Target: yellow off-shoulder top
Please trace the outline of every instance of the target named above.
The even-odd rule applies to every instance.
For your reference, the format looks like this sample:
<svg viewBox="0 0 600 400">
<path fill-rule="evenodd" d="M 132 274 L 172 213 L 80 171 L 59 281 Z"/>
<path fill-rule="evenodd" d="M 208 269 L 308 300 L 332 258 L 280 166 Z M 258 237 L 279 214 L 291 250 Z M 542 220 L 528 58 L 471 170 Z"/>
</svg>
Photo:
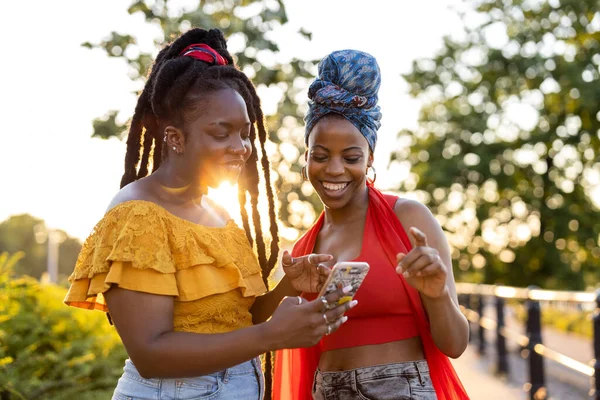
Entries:
<svg viewBox="0 0 600 400">
<path fill-rule="evenodd" d="M 108 211 L 84 243 L 73 272 L 69 279 L 71 285 L 64 301 L 67 305 L 92 310 L 108 311 L 103 294 L 114 284 L 126 289 L 154 294 L 174 296 L 174 330 L 202 333 L 223 333 L 252 325 L 252 318 L 249 310 L 257 296 L 266 292 L 258 262 L 243 230 L 230 220 L 225 227 L 206 227 L 178 217 L 151 201 L 132 200 L 120 204 Z"/>
</svg>

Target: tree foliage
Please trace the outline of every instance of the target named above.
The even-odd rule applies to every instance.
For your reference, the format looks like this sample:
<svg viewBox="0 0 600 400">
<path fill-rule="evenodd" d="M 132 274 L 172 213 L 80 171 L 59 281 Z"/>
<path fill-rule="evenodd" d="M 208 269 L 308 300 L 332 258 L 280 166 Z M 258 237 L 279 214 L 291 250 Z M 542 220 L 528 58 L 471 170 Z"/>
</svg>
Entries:
<svg viewBox="0 0 600 400">
<path fill-rule="evenodd" d="M 296 228 L 304 229 L 314 221 L 314 208 L 322 207 L 309 185 L 305 185 L 302 191 L 291 190 L 302 185 L 300 173 L 301 165 L 298 161 L 300 154 L 298 149 L 303 147 L 300 131 L 305 110 L 300 107 L 298 99 L 305 93 L 308 83 L 316 71 L 316 61 L 295 59 L 281 61 L 278 56 L 279 48 L 273 38 L 273 31 L 288 22 L 283 0 L 259 0 L 199 1 L 192 7 L 184 9 L 176 8 L 176 2 L 168 0 L 157 2 L 138 0 L 128 8 L 130 14 L 142 13 L 146 21 L 156 27 L 162 33 L 154 40 L 157 49 L 167 40 L 193 27 L 218 28 L 224 31 L 237 64 L 254 82 L 263 98 L 267 87 L 270 95 L 279 96 L 276 114 L 267 117 L 267 125 L 271 133 L 270 160 L 276 172 L 274 177 L 281 204 L 280 210 L 283 221 Z M 128 33 L 113 32 L 100 43 L 83 43 L 86 47 L 103 49 L 108 56 L 125 60 L 130 66 L 130 78 L 143 83 L 154 54 L 141 51 L 136 37 Z M 113 110 L 93 122 L 94 136 L 104 139 L 112 137 L 123 137 L 128 124 L 119 124 L 118 111 Z M 301 29 L 299 35 L 310 41 L 311 33 Z"/>
<path fill-rule="evenodd" d="M 6 252 L 11 253 L 24 252 L 24 256 L 15 267 L 14 272 L 16 276 L 28 275 L 37 279 L 41 278 L 47 267 L 48 240 L 49 232 L 43 220 L 34 217 L 28 214 L 12 216 L 0 224 L 0 252 Z M 58 241 L 58 268 L 59 278 L 64 279 L 72 273 L 81 245 L 79 240 L 70 236 L 60 229 L 53 233 Z"/>
<path fill-rule="evenodd" d="M 411 88 L 411 94 L 424 102 L 419 129 L 401 131 L 399 138 L 406 146 L 393 155 L 393 160 L 412 163 L 412 174 L 402 185 L 405 190 L 418 190 L 449 235 L 460 277 L 467 280 L 518 285 L 538 284 L 547 288 L 579 289 L 598 283 L 600 263 L 600 220 L 598 212 L 600 173 L 600 4 L 595 0 L 479 0 L 463 15 L 466 27 L 463 37 L 446 37 L 441 51 L 433 57 L 415 61 L 411 72 L 404 76 Z M 594 189 L 597 203 L 590 198 Z"/>
<path fill-rule="evenodd" d="M 22 259 L 22 252 L 9 257 L 7 252 L 0 255 L 0 397 L 15 399 L 50 399 L 54 400 L 81 399 L 98 399 L 110 397 L 120 374 L 126 355 L 116 331 L 109 324 L 104 314 L 66 307 L 62 302 L 67 290 L 59 286 L 42 284 L 30 277 L 15 278 L 14 273 Z"/>
</svg>

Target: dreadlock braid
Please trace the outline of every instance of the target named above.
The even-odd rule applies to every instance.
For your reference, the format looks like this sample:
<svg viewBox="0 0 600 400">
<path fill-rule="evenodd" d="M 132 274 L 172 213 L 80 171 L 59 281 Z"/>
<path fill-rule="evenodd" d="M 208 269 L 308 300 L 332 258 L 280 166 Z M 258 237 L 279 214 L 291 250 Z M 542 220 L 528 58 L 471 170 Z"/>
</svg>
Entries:
<svg viewBox="0 0 600 400">
<path fill-rule="evenodd" d="M 162 151 L 163 147 L 159 139 L 156 139 L 156 135 L 154 135 L 155 138 L 153 152 L 154 150 L 153 157 L 153 170 L 156 170 L 160 165 L 162 157 Z"/>
<path fill-rule="evenodd" d="M 247 190 L 246 185 L 246 179 L 239 179 L 238 190 L 238 201 L 240 205 L 240 214 L 242 219 L 243 227 L 245 231 L 248 240 L 251 246 L 253 246 L 253 238 L 251 234 L 249 225 L 248 216 L 246 208 L 247 198 L 246 194 Z M 245 169 L 243 173 L 246 173 L 247 169 Z"/>
<path fill-rule="evenodd" d="M 248 164 L 249 172 L 249 183 L 247 189 L 250 195 L 250 200 L 252 212 L 252 217 L 255 233 L 255 242 L 258 252 L 258 256 L 259 262 L 262 267 L 263 274 L 263 281 L 268 284 L 268 270 L 265 244 L 262 235 L 258 235 L 261 230 L 261 224 L 260 215 L 258 211 L 258 201 L 259 195 L 258 184 L 259 178 L 257 164 L 256 149 L 254 143 L 252 143 L 252 152 L 255 156 L 255 162 Z"/>
<path fill-rule="evenodd" d="M 142 119 L 145 108 L 149 105 L 148 98 L 148 91 L 145 87 L 139 98 L 133 115 L 127 140 L 127 147 L 125 159 L 125 171 L 122 177 L 120 186 L 121 188 L 133 181 L 137 179 L 136 166 L 139 160 L 139 149 L 143 125 Z"/>
<path fill-rule="evenodd" d="M 257 108 L 260 113 L 257 119 L 257 123 L 259 135 L 259 141 L 261 149 L 261 163 L 266 182 L 266 187 L 269 209 L 269 217 L 271 221 L 276 220 L 275 209 L 275 199 L 270 181 L 270 165 L 265 148 L 267 133 L 264 123 L 264 116 L 262 115 L 262 111 L 260 107 L 260 100 L 255 91 L 255 100 L 259 106 Z M 278 242 L 278 230 L 276 225 L 271 225 L 270 233 L 273 238 L 271 245 L 271 252 L 268 264 L 269 273 L 271 272 L 277 262 Z"/>
<path fill-rule="evenodd" d="M 147 175 L 148 173 L 148 166 L 149 168 L 148 162 L 150 154 L 151 148 L 155 141 L 151 130 L 147 128 L 143 134 L 142 133 L 143 139 L 142 138 L 143 146 L 143 151 L 141 159 L 138 173 L 137 177 L 138 179 Z"/>
<path fill-rule="evenodd" d="M 162 140 L 162 122 L 169 121 L 175 124 L 183 124 L 197 118 L 197 103 L 202 95 L 224 89 L 233 89 L 244 99 L 251 123 L 250 136 L 252 152 L 239 179 L 238 196 L 243 227 L 251 247 L 255 246 L 264 282 L 268 284 L 268 278 L 277 262 L 279 249 L 279 240 L 274 197 L 270 174 L 270 166 L 265 147 L 267 135 L 261 103 L 254 86 L 247 76 L 236 67 L 226 47 L 226 42 L 222 32 L 216 29 L 206 30 L 197 28 L 188 31 L 161 50 L 149 72 L 145 86 L 138 100 L 128 133 L 125 169 L 121 182 L 122 187 L 157 170 L 168 154 Z M 260 160 L 265 190 L 268 199 L 271 243 L 268 257 L 262 230 L 260 214 L 258 210 L 260 180 L 258 163 L 257 136 L 261 154 Z M 228 65 L 214 65 L 188 57 L 179 57 L 180 53 L 189 46 L 200 42 L 211 47 L 227 60 Z M 265 356 L 266 375 L 266 394 L 270 397 L 272 358 L 270 353 Z M 253 229 L 252 235 L 246 206 L 249 196 Z"/>
</svg>

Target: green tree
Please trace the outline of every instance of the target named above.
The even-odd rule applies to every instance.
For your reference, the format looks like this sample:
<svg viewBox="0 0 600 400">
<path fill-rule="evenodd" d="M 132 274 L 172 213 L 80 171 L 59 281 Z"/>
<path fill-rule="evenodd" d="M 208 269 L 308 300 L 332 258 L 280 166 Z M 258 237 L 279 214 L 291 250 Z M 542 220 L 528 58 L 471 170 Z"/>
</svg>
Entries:
<svg viewBox="0 0 600 400">
<path fill-rule="evenodd" d="M 16 276 L 28 275 L 38 280 L 47 269 L 47 251 L 48 229 L 43 221 L 28 214 L 12 216 L 0 224 L 0 252 L 15 253 L 21 251 L 26 254 L 16 266 L 14 271 Z M 81 245 L 78 239 L 71 237 L 62 230 L 58 230 L 59 246 L 58 266 L 59 278 L 64 279 L 72 273 Z"/>
<path fill-rule="evenodd" d="M 461 37 L 446 37 L 441 51 L 433 57 L 415 61 L 411 72 L 404 76 L 411 89 L 411 94 L 423 102 L 419 129 L 401 131 L 399 138 L 405 145 L 392 157 L 395 162 L 410 162 L 413 172 L 403 184 L 405 190 L 417 190 L 431 208 L 446 231 L 455 250 L 453 255 L 459 278 L 478 282 L 523 285 L 535 284 L 548 288 L 579 289 L 598 283 L 600 263 L 600 222 L 598 204 L 592 201 L 591 192 L 600 181 L 600 5 L 597 0 L 478 0 L 464 11 L 465 31 Z"/>
<path fill-rule="evenodd" d="M 291 190 L 301 185 L 299 155 L 298 148 L 304 147 L 301 138 L 302 120 L 305 111 L 298 104 L 297 97 L 306 90 L 308 83 L 316 71 L 316 62 L 296 59 L 280 61 L 278 55 L 279 47 L 272 39 L 274 30 L 288 22 L 283 0 L 268 0 L 199 1 L 192 7 L 184 9 L 169 0 L 158 2 L 140 0 L 134 2 L 128 9 L 130 14 L 143 13 L 147 22 L 159 28 L 162 33 L 155 41 L 157 48 L 167 40 L 193 27 L 218 28 L 224 31 L 238 65 L 253 81 L 259 90 L 269 88 L 269 94 L 280 94 L 276 114 L 267 117 L 267 125 L 270 131 L 270 139 L 272 143 L 270 160 L 276 172 L 274 178 L 281 204 L 280 211 L 282 219 L 291 226 L 300 229 L 308 227 L 314 220 L 314 209 L 320 207 L 320 203 L 308 185 L 304 185 L 302 191 Z M 130 77 L 135 81 L 143 82 L 154 55 L 139 50 L 136 37 L 127 33 L 112 32 L 105 41 L 96 44 L 84 43 L 85 47 L 105 49 L 107 55 L 125 60 L 131 67 Z M 119 112 L 114 110 L 93 122 L 94 138 L 124 137 L 128 125 L 119 123 Z M 311 34 L 302 29 L 298 34 L 310 40 Z"/>
</svg>

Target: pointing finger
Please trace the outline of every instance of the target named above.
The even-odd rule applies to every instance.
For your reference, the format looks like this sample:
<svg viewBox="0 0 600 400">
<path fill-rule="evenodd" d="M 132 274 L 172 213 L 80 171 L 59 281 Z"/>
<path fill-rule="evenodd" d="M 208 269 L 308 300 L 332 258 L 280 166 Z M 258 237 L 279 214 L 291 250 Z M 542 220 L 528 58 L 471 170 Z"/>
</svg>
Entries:
<svg viewBox="0 0 600 400">
<path fill-rule="evenodd" d="M 418 246 L 427 246 L 427 238 L 425 234 L 422 231 L 415 227 L 411 227 L 409 231 L 415 240 L 415 245 Z"/>
</svg>

